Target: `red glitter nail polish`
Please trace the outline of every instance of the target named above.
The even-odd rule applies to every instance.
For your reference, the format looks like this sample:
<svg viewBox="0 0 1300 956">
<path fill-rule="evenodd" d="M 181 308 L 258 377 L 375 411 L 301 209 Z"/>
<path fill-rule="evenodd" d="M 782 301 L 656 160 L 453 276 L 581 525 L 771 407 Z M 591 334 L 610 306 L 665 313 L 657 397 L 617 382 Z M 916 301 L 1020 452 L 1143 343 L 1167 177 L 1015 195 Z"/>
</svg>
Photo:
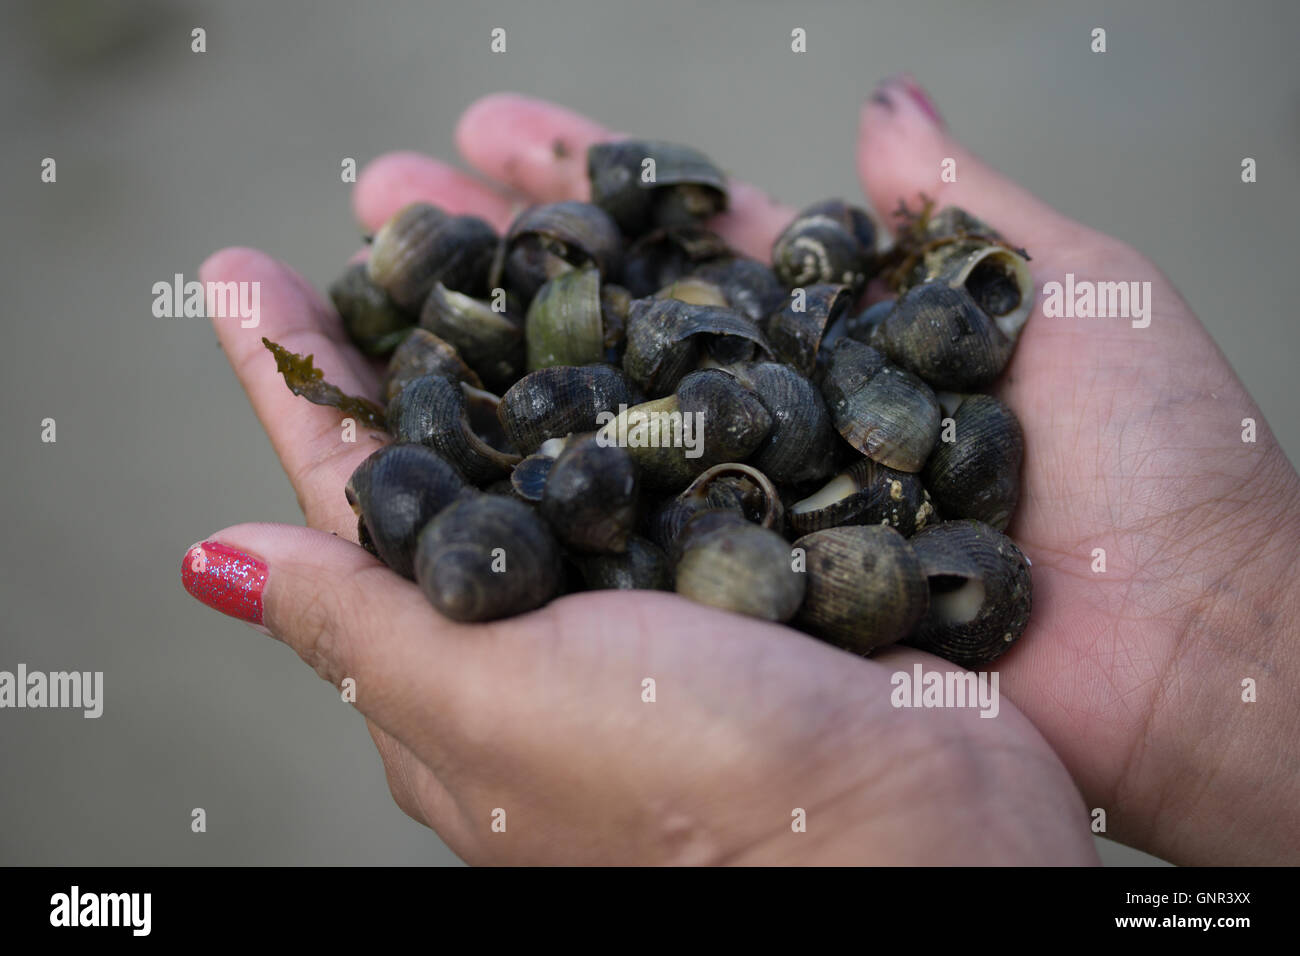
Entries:
<svg viewBox="0 0 1300 956">
<path fill-rule="evenodd" d="M 265 564 L 253 557 L 214 541 L 207 541 L 188 549 L 182 561 L 182 582 L 188 592 L 203 603 L 225 614 L 255 624 L 261 624 L 263 615 L 262 595 L 266 583 L 268 570 Z"/>
</svg>

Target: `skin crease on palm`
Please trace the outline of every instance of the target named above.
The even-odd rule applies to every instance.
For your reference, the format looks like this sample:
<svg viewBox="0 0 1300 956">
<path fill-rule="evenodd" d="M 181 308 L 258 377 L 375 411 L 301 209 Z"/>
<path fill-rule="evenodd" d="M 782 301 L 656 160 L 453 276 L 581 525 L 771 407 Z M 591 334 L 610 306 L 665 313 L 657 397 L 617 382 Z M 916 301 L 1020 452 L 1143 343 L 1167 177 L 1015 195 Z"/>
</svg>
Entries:
<svg viewBox="0 0 1300 956">
<path fill-rule="evenodd" d="M 1022 501 L 1009 533 L 1033 560 L 1034 612 L 1025 637 L 998 663 L 1003 701 L 996 720 L 969 710 L 893 709 L 888 675 L 922 660 L 928 670 L 951 665 L 903 648 L 862 660 L 787 629 L 721 613 L 667 594 L 604 592 L 566 597 L 521 618 L 468 628 L 437 617 L 418 590 L 353 546 L 356 523 L 340 489 L 375 442 L 341 443 L 337 414 L 290 395 L 260 343 L 262 334 L 307 354 L 341 387 L 377 395 L 380 369 L 349 346 L 336 313 L 297 274 L 254 249 L 225 249 L 203 264 L 203 280 L 262 282 L 261 328 L 216 321 L 218 336 L 298 494 L 309 528 L 242 524 L 211 536 L 268 563 L 265 625 L 334 685 L 351 676 L 398 804 L 470 863 L 1095 863 L 1090 810 L 1105 809 L 1108 835 L 1178 863 L 1291 863 L 1300 858 L 1297 572 L 1300 567 L 1300 483 L 1254 404 L 1194 315 L 1154 265 L 1121 243 L 1064 218 L 966 153 L 920 104 L 913 80 L 888 80 L 862 107 L 857 163 L 867 199 L 883 213 L 923 193 L 973 212 L 1030 252 L 1037 287 L 1072 271 L 1078 280 L 1152 282 L 1153 318 L 1144 330 L 1124 320 L 1031 317 L 997 393 L 1020 415 L 1027 438 Z M 456 142 L 480 179 L 415 153 L 388 154 L 369 164 L 353 195 L 361 227 L 369 233 L 406 203 L 420 199 L 506 227 L 520 203 L 586 197 L 585 146 L 618 135 L 553 104 L 505 93 L 476 102 L 461 119 Z M 741 250 L 762 259 L 794 211 L 739 183 L 729 212 L 713 224 Z M 940 161 L 957 159 L 957 183 L 939 183 Z M 1258 443 L 1242 443 L 1241 419 L 1259 422 Z M 1259 702 L 1242 703 L 1242 679 L 1255 680 Z M 641 702 L 641 681 L 655 678 L 657 702 Z M 807 811 L 807 833 L 791 832 L 793 809 Z M 1093 549 L 1106 549 L 1107 572 L 1092 572 Z M 491 830 L 495 809 L 506 811 L 506 833 Z"/>
</svg>

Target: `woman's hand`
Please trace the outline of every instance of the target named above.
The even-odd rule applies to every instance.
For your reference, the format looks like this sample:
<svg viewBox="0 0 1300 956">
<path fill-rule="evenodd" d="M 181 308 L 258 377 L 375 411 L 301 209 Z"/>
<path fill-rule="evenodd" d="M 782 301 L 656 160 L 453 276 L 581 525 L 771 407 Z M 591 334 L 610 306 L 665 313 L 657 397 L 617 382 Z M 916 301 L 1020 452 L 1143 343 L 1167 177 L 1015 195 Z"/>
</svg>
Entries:
<svg viewBox="0 0 1300 956">
<path fill-rule="evenodd" d="M 894 709 L 890 674 L 921 662 L 927 671 L 957 669 L 918 651 L 898 651 L 866 661 L 779 626 L 738 617 L 664 593 L 608 591 L 564 597 L 531 614 L 490 624 L 464 626 L 440 618 L 413 584 L 387 570 L 357 546 L 317 530 L 271 525 L 240 525 L 186 553 L 186 586 L 214 604 L 237 592 L 245 614 L 287 643 L 324 678 L 350 695 L 367 718 L 397 803 L 412 817 L 433 827 L 456 853 L 473 864 L 812 863 L 1051 864 L 1096 862 L 1085 809 L 1067 773 L 1037 731 L 1003 699 L 993 720 L 972 709 Z M 280 404 L 280 387 L 267 375 L 267 399 Z"/>
<path fill-rule="evenodd" d="M 1093 859 L 1083 807 L 1042 739 L 1006 701 L 994 721 L 969 710 L 898 710 L 889 705 L 889 674 L 917 662 L 950 670 L 935 658 L 900 649 L 863 661 L 780 627 L 739 619 L 663 594 L 600 593 L 568 597 L 523 618 L 468 629 L 439 619 L 416 589 L 346 543 L 307 530 L 242 525 L 214 537 L 268 565 L 263 599 L 251 598 L 258 573 L 214 583 L 187 573 L 193 592 L 247 589 L 245 607 L 336 685 L 352 676 L 399 803 L 470 861 L 744 861 L 1069 862 Z M 1188 862 L 1250 862 L 1295 856 L 1296 653 L 1281 637 L 1297 560 L 1296 477 L 1211 340 L 1154 267 L 1122 245 L 1066 220 L 993 174 L 948 139 L 913 83 L 889 82 L 864 106 L 859 159 L 866 191 L 878 211 L 923 193 L 965 207 L 1032 252 L 1036 280 L 1152 281 L 1155 316 L 1144 330 L 1122 320 L 1031 318 L 1000 391 L 1025 423 L 1027 456 L 1023 505 L 1011 532 L 1034 561 L 1035 613 L 1026 638 L 999 663 L 1004 687 L 1058 751 L 1092 805 L 1106 809 L 1112 833 L 1150 851 Z M 373 445 L 342 443 L 337 414 L 291 396 L 259 339 L 262 334 L 306 354 L 343 388 L 377 395 L 377 369 L 348 346 L 338 318 L 300 278 L 258 252 L 227 249 L 204 264 L 204 280 L 262 281 L 263 326 L 252 331 L 218 320 L 217 333 L 290 476 L 311 527 L 355 539 L 355 521 L 340 489 Z M 612 134 L 554 105 L 502 95 L 472 106 L 457 130 L 462 153 L 487 176 L 539 201 L 585 196 L 585 146 Z M 498 192 L 429 158 L 397 153 L 374 161 L 357 184 L 356 211 L 368 231 L 417 198 L 506 225 L 514 207 Z M 743 184 L 733 188 L 733 209 L 715 224 L 738 248 L 762 258 L 793 213 Z M 1240 443 L 1241 418 L 1260 422 L 1259 443 Z M 1260 703 L 1241 703 L 1240 680 L 1256 679 Z M 957 183 L 939 182 L 940 161 L 957 159 Z M 795 807 L 808 811 L 808 833 L 791 831 Z M 1090 572 L 1096 547 L 1107 550 L 1107 572 Z M 506 811 L 506 833 L 491 830 L 496 808 Z M 642 701 L 644 679 L 655 680 L 656 702 Z"/>
</svg>

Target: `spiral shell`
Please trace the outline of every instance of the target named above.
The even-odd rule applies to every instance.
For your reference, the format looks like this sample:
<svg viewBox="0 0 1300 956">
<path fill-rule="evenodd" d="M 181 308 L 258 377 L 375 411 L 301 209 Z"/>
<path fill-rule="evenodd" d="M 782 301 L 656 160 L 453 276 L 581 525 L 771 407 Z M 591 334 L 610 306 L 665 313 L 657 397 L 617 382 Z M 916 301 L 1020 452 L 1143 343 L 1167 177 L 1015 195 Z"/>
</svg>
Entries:
<svg viewBox="0 0 1300 956">
<path fill-rule="evenodd" d="M 954 441 L 938 443 L 923 470 L 924 481 L 945 519 L 969 518 L 981 521 L 1000 531 L 1007 527 L 1018 503 L 1024 440 L 1020 423 L 1009 407 L 991 395 L 964 396 L 953 414 Z"/>
<path fill-rule="evenodd" d="M 510 448 L 496 416 L 500 400 L 494 395 L 439 375 L 427 375 L 409 382 L 388 405 L 387 416 L 389 428 L 399 442 L 419 443 L 431 447 L 452 465 L 472 484 L 483 484 L 506 476 L 521 457 Z"/>
<path fill-rule="evenodd" d="M 1022 635 L 1028 623 L 1032 600 L 1032 582 L 1027 558 L 1011 540 L 993 528 L 974 520 L 944 522 L 921 531 L 910 542 L 925 574 L 930 591 L 929 610 L 906 643 L 938 655 L 963 667 L 974 668 L 991 663 L 1007 651 Z"/>
<path fill-rule="evenodd" d="M 653 228 L 671 228 L 695 224 L 725 210 L 727 203 L 726 178 L 704 154 L 690 147 L 654 140 L 625 140 L 620 142 L 595 144 L 588 148 L 587 164 L 593 202 L 609 213 L 626 235 L 639 236 Z"/>
<path fill-rule="evenodd" d="M 789 544 L 778 534 L 728 512 L 710 511 L 693 517 L 682 532 L 675 587 L 678 593 L 703 604 L 770 621 L 786 621 L 793 617 L 803 600 L 805 585 L 804 576 L 793 569 Z"/>
<path fill-rule="evenodd" d="M 813 205 L 802 211 L 773 244 L 772 258 L 776 274 L 789 288 L 825 283 L 848 285 L 856 298 L 876 269 L 876 228 L 867 213 L 840 200 L 828 200 Z"/>
<path fill-rule="evenodd" d="M 901 471 L 916 472 L 920 470 L 939 436 L 940 408 L 935 395 L 927 385 L 913 374 L 893 365 L 877 350 L 851 339 L 839 339 L 831 351 L 822 381 L 822 392 L 835 427 L 843 438 L 858 451 L 878 462 Z"/>
<path fill-rule="evenodd" d="M 448 619 L 465 622 L 479 622 L 521 614 L 542 606 L 554 596 L 561 584 L 561 551 L 544 521 L 528 506 L 508 496 L 479 493 L 451 504 L 430 521 L 419 536 L 415 564 L 415 580 L 432 605 Z"/>
<path fill-rule="evenodd" d="M 358 516 L 366 533 L 359 536 L 390 569 L 407 578 L 414 577 L 414 556 L 418 534 L 433 517 L 468 490 L 456 469 L 430 449 L 416 444 L 393 444 L 381 448 L 369 456 L 354 470 L 345 487 L 346 498 Z"/>
<path fill-rule="evenodd" d="M 924 614 L 929 600 L 921 563 L 907 541 L 894 529 L 884 524 L 830 528 L 801 537 L 794 542 L 794 548 L 803 550 L 806 562 L 807 592 L 796 624 L 833 643 L 862 654 L 906 638 Z"/>
<path fill-rule="evenodd" d="M 473 295 L 485 292 L 488 272 L 499 242 L 497 234 L 484 220 L 470 216 L 451 216 L 428 203 L 412 203 L 401 210 L 380 228 L 372 242 L 367 267 L 369 277 L 389 294 L 399 308 L 416 313 L 436 283 Z"/>
</svg>

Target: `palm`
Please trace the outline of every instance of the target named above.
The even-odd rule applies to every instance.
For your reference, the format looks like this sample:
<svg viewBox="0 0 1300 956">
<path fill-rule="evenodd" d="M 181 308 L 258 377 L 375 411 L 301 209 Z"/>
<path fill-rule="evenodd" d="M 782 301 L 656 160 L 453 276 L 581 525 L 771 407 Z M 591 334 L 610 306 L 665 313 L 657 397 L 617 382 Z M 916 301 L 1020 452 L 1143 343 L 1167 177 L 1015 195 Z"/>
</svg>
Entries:
<svg viewBox="0 0 1300 956">
<path fill-rule="evenodd" d="M 1143 602 L 1142 581 L 1153 572 L 1147 549 L 1160 533 L 1161 510 L 1168 514 L 1170 499 L 1141 486 L 1161 472 L 1169 473 L 1177 436 L 1146 434 L 1152 454 L 1118 454 L 1124 444 L 1142 443 L 1164 384 L 1157 379 L 1164 362 L 1142 363 L 1143 352 L 1169 342 L 1169 323 L 1186 324 L 1182 316 L 1163 311 L 1147 329 L 1134 329 L 1127 320 L 1047 318 L 1040 307 L 1026 328 L 999 392 L 1021 418 L 1027 440 L 1021 505 L 1008 531 L 1034 560 L 1035 612 L 1022 644 L 999 663 L 1009 692 L 1065 753 L 1076 773 L 1095 783 L 1114 779 L 1151 707 L 1157 678 L 1167 664 L 1173 630 L 1153 626 Z M 1097 279 L 1109 271 L 1050 248 L 1035 254 L 1033 265 L 1037 285 L 1073 271 L 1077 281 Z M 1093 573 L 1095 548 L 1105 550 L 1105 573 Z"/>
<path fill-rule="evenodd" d="M 959 862 L 978 859 L 1037 864 L 1092 859 L 1082 808 L 1067 774 L 1029 722 L 1004 702 L 996 720 L 984 720 L 973 710 L 901 710 L 890 704 L 890 673 L 919 661 L 932 668 L 940 662 L 920 652 L 897 650 L 880 662 L 858 659 L 784 628 L 727 615 L 668 594 L 603 592 L 561 598 L 543 610 L 476 633 L 477 661 L 457 675 L 463 687 L 491 687 L 491 702 L 458 713 L 454 728 L 432 726 L 427 744 L 385 761 L 402 766 L 404 809 L 435 828 L 461 856 L 474 862 L 737 862 L 817 859 L 821 862 Z M 509 807 L 520 832 L 510 841 L 494 839 L 478 822 L 495 806 Z M 814 840 L 792 837 L 792 812 L 806 811 Z M 976 785 L 968 770 L 981 767 Z"/>
<path fill-rule="evenodd" d="M 1023 643 L 1000 664 L 1010 694 L 1054 745 L 1089 798 L 1114 808 L 1146 769 L 1142 744 L 1162 725 L 1175 725 L 1182 662 L 1196 658 L 1198 680 L 1215 680 L 1194 627 L 1207 605 L 1206 585 L 1249 559 L 1250 536 L 1228 533 L 1267 452 L 1241 441 L 1241 419 L 1259 413 L 1184 302 L 1151 263 L 1108 239 L 1059 248 L 1047 242 L 1033 262 L 1038 286 L 1072 272 L 1078 281 L 1150 281 L 1154 306 L 1149 328 L 1134 328 L 1127 318 L 1048 318 L 1040 308 L 1026 329 L 1000 391 L 1021 418 L 1027 435 L 1023 498 L 1009 532 L 1034 559 L 1035 613 Z"/>
</svg>

